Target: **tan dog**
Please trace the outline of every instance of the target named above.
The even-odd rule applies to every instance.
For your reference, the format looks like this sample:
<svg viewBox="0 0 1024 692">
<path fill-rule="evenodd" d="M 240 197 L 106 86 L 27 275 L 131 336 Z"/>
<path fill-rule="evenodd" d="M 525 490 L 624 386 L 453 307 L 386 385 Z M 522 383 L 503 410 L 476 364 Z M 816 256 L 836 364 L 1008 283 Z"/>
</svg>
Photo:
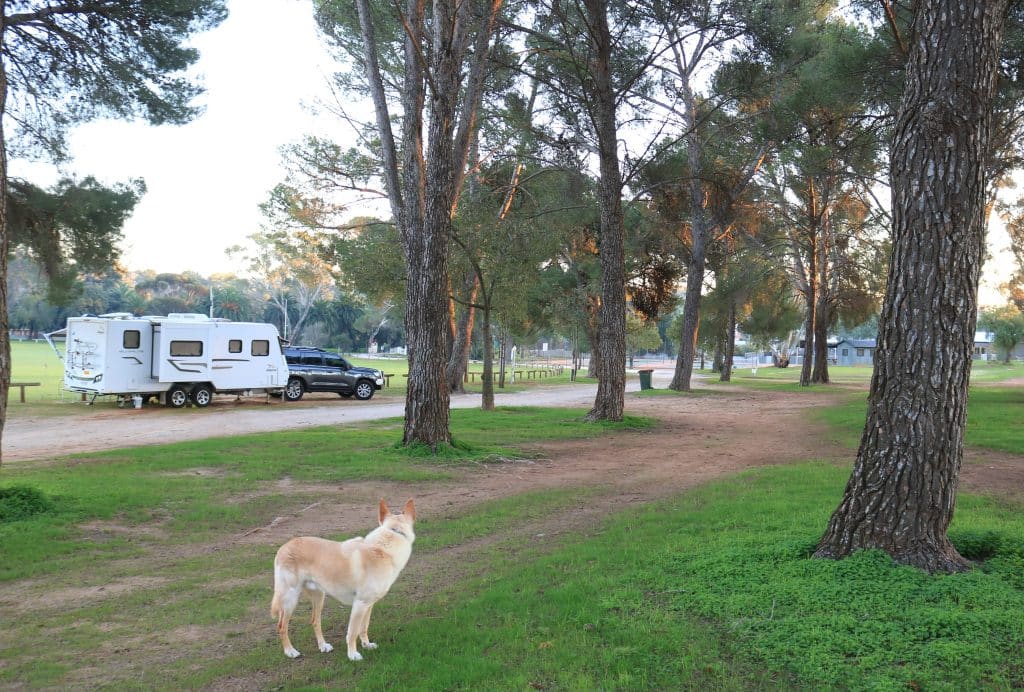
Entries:
<svg viewBox="0 0 1024 692">
<path fill-rule="evenodd" d="M 285 654 L 293 659 L 301 654 L 289 642 L 289 621 L 303 593 L 312 601 L 312 623 L 320 651 L 329 653 L 334 648 L 322 637 L 321 616 L 326 594 L 352 607 L 346 639 L 349 659 L 355 661 L 363 659 L 356 647 L 357 636 L 361 640 L 363 649 L 375 649 L 377 645 L 368 640 L 368 625 L 373 605 L 386 594 L 409 560 L 415 535 L 413 529 L 416 514 L 413 499 L 407 500 L 402 514 L 392 515 L 382 498 L 379 504 L 379 526 L 366 536 L 339 542 L 313 537 L 298 537 L 287 542 L 277 552 L 274 564 L 274 592 L 270 613 L 278 619 L 277 628 Z"/>
</svg>

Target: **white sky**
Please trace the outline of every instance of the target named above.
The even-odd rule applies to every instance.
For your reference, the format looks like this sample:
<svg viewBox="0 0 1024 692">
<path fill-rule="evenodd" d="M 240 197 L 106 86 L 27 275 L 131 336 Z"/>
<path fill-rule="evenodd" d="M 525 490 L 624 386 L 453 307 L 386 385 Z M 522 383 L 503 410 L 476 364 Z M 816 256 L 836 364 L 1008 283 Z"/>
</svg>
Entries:
<svg viewBox="0 0 1024 692">
<path fill-rule="evenodd" d="M 338 68 L 317 35 L 311 0 L 228 0 L 229 17 L 216 30 L 196 36 L 192 42 L 202 53 L 196 69 L 207 92 L 199 101 L 207 108 L 202 116 L 186 126 L 153 127 L 143 123 L 107 121 L 88 124 L 71 133 L 71 161 L 66 170 L 81 176 L 92 175 L 109 184 L 142 177 L 149 189 L 125 225 L 122 261 L 129 269 L 165 272 L 195 271 L 203 275 L 242 271 L 225 254 L 226 247 L 246 243 L 247 236 L 259 230 L 262 219 L 258 206 L 285 176 L 279 148 L 315 131 L 344 139 L 344 127 L 329 115 L 317 119 L 309 107 L 331 98 L 327 77 Z M 1005 303 L 996 288 L 1009 275 L 1008 238 L 1000 225 L 994 223 L 989 244 L 993 259 L 986 264 L 979 302 L 990 305 Z M 11 174 L 25 176 L 42 185 L 53 183 L 57 175 L 48 167 L 11 160 Z"/>
<path fill-rule="evenodd" d="M 93 122 L 75 130 L 70 137 L 72 162 L 66 168 L 79 176 L 93 175 L 107 184 L 142 177 L 148 190 L 125 225 L 122 262 L 130 269 L 151 269 L 161 272 L 197 271 L 202 274 L 239 271 L 225 255 L 224 248 L 246 242 L 246 237 L 259 229 L 262 218 L 257 205 L 266 200 L 270 190 L 285 177 L 278 148 L 318 129 L 318 122 L 306 106 L 329 99 L 328 77 L 336 68 L 317 35 L 311 0 L 228 0 L 229 17 L 215 30 L 196 36 L 192 42 L 202 53 L 196 69 L 207 92 L 198 100 L 207 110 L 189 125 L 153 127 L 147 124 L 112 121 Z M 25 174 L 42 185 L 53 181 L 40 179 L 41 166 L 11 162 L 12 175 Z"/>
</svg>

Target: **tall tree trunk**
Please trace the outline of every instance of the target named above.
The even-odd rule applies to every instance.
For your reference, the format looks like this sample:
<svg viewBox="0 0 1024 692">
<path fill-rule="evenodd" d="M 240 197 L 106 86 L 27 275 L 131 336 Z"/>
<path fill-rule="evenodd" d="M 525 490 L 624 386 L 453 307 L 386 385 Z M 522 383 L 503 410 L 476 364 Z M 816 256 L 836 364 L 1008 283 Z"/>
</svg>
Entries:
<svg viewBox="0 0 1024 692">
<path fill-rule="evenodd" d="M 409 372 L 403 442 L 424 444 L 435 450 L 451 441 L 448 427 L 450 394 L 446 379 L 447 347 L 447 259 L 454 202 L 462 182 L 483 88 L 490 42 L 502 0 L 492 0 L 487 14 L 474 14 L 475 6 L 434 0 L 430 15 L 431 37 L 425 37 L 426 0 L 406 0 L 402 20 L 405 37 L 403 57 L 401 167 L 391 129 L 391 118 L 380 67 L 369 0 L 355 0 L 365 52 L 364 68 L 380 134 L 383 158 L 382 172 L 392 212 L 399 228 L 406 267 L 406 331 L 409 344 Z M 431 98 L 428 146 L 424 156 L 423 115 L 428 83 Z M 470 34 L 476 31 L 475 45 L 470 46 Z M 468 57 L 465 81 L 461 71 Z M 429 60 L 429 73 L 424 63 L 424 54 Z"/>
<path fill-rule="evenodd" d="M 602 420 L 621 421 L 624 413 L 626 328 L 624 229 L 622 206 L 622 183 L 617 150 L 616 98 L 611 71 L 611 55 L 613 39 L 609 29 L 607 13 L 607 0 L 584 0 L 594 58 L 592 65 L 594 86 L 590 107 L 594 126 L 597 134 L 600 178 L 600 227 L 601 303 L 599 311 L 599 343 L 601 368 L 595 402 L 587 417 L 590 421 Z"/>
<path fill-rule="evenodd" d="M 735 302 L 731 302 L 729 308 L 727 319 L 726 335 L 724 345 L 723 362 L 720 377 L 720 382 L 730 382 L 733 368 L 733 363 L 735 352 L 735 345 L 737 325 L 736 324 L 736 306 Z"/>
<path fill-rule="evenodd" d="M 811 382 L 825 384 L 829 383 L 828 358 L 828 333 L 832 311 L 823 283 L 819 282 L 818 289 L 819 294 L 817 302 L 814 329 L 814 361 Z"/>
<path fill-rule="evenodd" d="M 498 334 L 499 358 L 499 371 L 498 386 L 503 389 L 505 386 L 506 368 L 508 349 L 508 342 L 507 333 L 505 329 L 499 326 Z"/>
<path fill-rule="evenodd" d="M 688 266 L 687 281 L 684 300 L 680 345 L 673 377 L 669 388 L 678 391 L 691 391 L 692 373 L 699 327 L 699 317 L 706 251 L 705 246 L 707 232 L 704 222 L 693 216 L 692 232 L 692 254 Z M 703 218 L 703 206 L 699 215 Z"/>
<path fill-rule="evenodd" d="M 830 216 L 826 207 L 822 215 L 822 222 L 818 228 L 816 248 L 818 275 L 814 330 L 814 360 L 811 383 L 829 384 L 828 361 L 828 333 L 832 320 L 832 300 L 829 277 L 830 265 L 828 248 L 830 227 Z"/>
<path fill-rule="evenodd" d="M 465 304 L 457 312 L 457 318 L 452 321 L 453 327 L 452 331 L 453 337 L 452 347 L 447 367 L 447 376 L 450 392 L 455 393 L 465 393 L 464 381 L 468 366 L 468 362 L 475 319 L 475 309 L 473 305 L 477 298 L 479 291 L 479 283 L 475 272 L 469 272 L 466 277 L 463 288 L 466 296 Z"/>
<path fill-rule="evenodd" d="M 409 374 L 406 401 L 404 444 L 421 443 L 435 450 L 441 445 L 450 444 L 449 417 L 450 393 L 446 378 L 448 346 L 446 323 L 448 316 L 448 254 L 452 231 L 451 219 L 456 183 L 456 154 L 454 150 L 455 121 L 461 82 L 460 57 L 456 54 L 454 5 L 440 0 L 434 4 L 431 68 L 431 84 L 425 172 L 425 199 L 423 225 L 411 233 L 419 236 L 410 259 L 406 284 L 407 306 L 407 331 L 409 338 Z"/>
<path fill-rule="evenodd" d="M 804 322 L 804 345 L 802 351 L 802 357 L 801 372 L 799 382 L 800 386 L 809 386 L 813 362 L 814 321 L 815 309 L 812 305 L 807 308 L 807 316 Z"/>
<path fill-rule="evenodd" d="M 495 406 L 494 401 L 494 380 L 493 363 L 494 353 L 491 329 L 491 322 L 488 296 L 485 296 L 485 302 L 483 311 L 482 337 L 484 342 L 483 351 L 482 396 L 481 408 L 485 411 L 493 411 Z M 502 373 L 505 371 L 502 366 Z"/>
<path fill-rule="evenodd" d="M 590 355 L 587 366 L 587 378 L 600 378 L 601 374 L 601 361 L 599 323 L 599 301 L 595 298 L 588 303 L 587 312 L 587 319 L 584 328 L 590 347 Z"/>
<path fill-rule="evenodd" d="M 800 378 L 799 382 L 801 386 L 810 386 L 814 352 L 813 347 L 816 330 L 815 329 L 818 290 L 816 256 L 815 245 L 812 240 L 812 250 L 808 258 L 807 271 L 807 282 L 805 294 L 805 302 L 807 314 L 804 326 L 804 336 L 803 359 Z"/>
<path fill-rule="evenodd" d="M 11 357 L 7 286 L 9 241 L 7 192 L 7 166 L 6 135 L 3 128 L 3 116 L 6 112 L 7 89 L 8 85 L 4 60 L 0 60 L 0 191 L 5 191 L 0 196 L 0 439 L 1 441 L 6 420 L 9 388 L 11 376 Z M 3 27 L 0 25 L 0 46 L 4 45 Z M 2 443 L 0 443 L 0 464 L 2 464 Z"/>
<path fill-rule="evenodd" d="M 970 568 L 948 539 L 947 528 L 953 516 L 962 452 L 979 280 L 984 245 L 985 163 L 989 151 L 991 114 L 1001 40 L 1008 0 L 924 0 L 915 6 L 914 37 L 908 56 L 906 84 L 896 123 L 890 167 L 892 182 L 893 232 L 892 262 L 879 328 L 879 340 L 866 424 L 854 468 L 842 499 L 817 547 L 817 557 L 841 558 L 861 549 L 883 549 L 899 562 L 934 572 L 956 572 Z"/>
</svg>

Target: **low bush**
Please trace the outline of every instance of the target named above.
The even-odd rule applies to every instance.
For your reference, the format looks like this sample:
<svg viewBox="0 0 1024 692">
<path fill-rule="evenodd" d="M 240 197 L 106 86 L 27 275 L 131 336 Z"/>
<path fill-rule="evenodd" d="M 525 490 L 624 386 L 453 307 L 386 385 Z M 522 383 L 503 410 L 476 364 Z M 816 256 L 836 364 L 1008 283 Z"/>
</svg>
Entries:
<svg viewBox="0 0 1024 692">
<path fill-rule="evenodd" d="M 47 496 L 36 488 L 26 485 L 14 485 L 0 488 L 0 523 L 7 523 L 27 519 L 38 515 L 54 513 L 57 508 L 55 503 Z"/>
</svg>

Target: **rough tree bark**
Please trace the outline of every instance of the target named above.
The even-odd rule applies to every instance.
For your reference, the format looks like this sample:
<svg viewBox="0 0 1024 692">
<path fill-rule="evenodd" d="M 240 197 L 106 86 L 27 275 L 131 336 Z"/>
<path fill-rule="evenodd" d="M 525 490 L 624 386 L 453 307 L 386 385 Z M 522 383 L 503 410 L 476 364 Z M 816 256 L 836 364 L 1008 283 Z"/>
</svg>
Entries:
<svg viewBox="0 0 1024 692">
<path fill-rule="evenodd" d="M 970 564 L 955 550 L 946 533 L 954 511 L 958 476 L 962 460 L 967 397 L 977 306 L 977 288 L 983 256 L 986 182 L 984 164 L 989 148 L 992 104 L 1008 0 L 934 0 L 917 3 L 908 57 L 906 83 L 896 123 L 891 158 L 893 224 L 892 262 L 879 328 L 879 341 L 866 425 L 851 478 L 815 553 L 817 557 L 842 558 L 860 549 L 881 548 L 898 561 L 935 573 L 968 570 Z"/>
<path fill-rule="evenodd" d="M 611 72 L 611 54 L 613 42 L 609 27 L 606 0 L 584 0 L 594 59 L 592 64 L 594 88 L 590 105 L 592 120 L 597 134 L 600 176 L 600 230 L 601 298 L 599 328 L 600 369 L 597 393 L 593 407 L 587 416 L 588 420 L 622 421 L 624 410 L 626 332 L 624 233 L 622 202 L 622 181 L 617 149 L 616 100 Z"/>
<path fill-rule="evenodd" d="M 684 300 L 680 344 L 673 376 L 668 388 L 678 391 L 690 391 L 698 334 L 700 310 L 705 268 L 708 237 L 710 233 L 707 205 L 707 195 L 704 189 L 703 176 L 703 148 L 697 126 L 697 102 L 688 77 L 682 81 L 682 94 L 685 106 L 684 123 L 687 129 L 686 139 L 687 153 L 690 168 L 690 212 L 691 254 L 688 262 L 686 287 Z"/>
<path fill-rule="evenodd" d="M 456 4 L 445 0 L 433 0 L 431 14 L 431 36 L 425 36 L 425 0 L 407 0 L 401 20 L 405 34 L 402 97 L 402 164 L 399 169 L 382 74 L 380 70 L 369 0 L 356 0 L 365 51 L 364 67 L 381 137 L 383 156 L 382 174 L 400 233 L 406 267 L 406 331 L 409 344 L 409 376 L 406 400 L 403 444 L 424 444 L 434 449 L 452 442 L 448 425 L 450 396 L 446 375 L 448 350 L 448 252 L 452 231 L 451 216 L 462 181 L 483 88 L 484 64 L 502 0 L 491 0 L 488 13 L 477 15 L 471 3 Z M 427 147 L 424 153 L 423 116 L 428 84 L 430 100 Z M 464 85 L 462 71 L 465 61 L 472 60 Z M 475 31 L 475 45 L 469 45 Z"/>
<path fill-rule="evenodd" d="M 10 338 L 6 280 L 9 243 L 7 211 L 7 195 L 3 193 L 0 197 L 0 438 L 1 440 L 6 419 L 9 385 L 11 374 L 11 359 Z M 7 159 L 5 134 L 3 130 L 3 118 L 0 117 L 0 190 L 7 191 Z M 5 113 L 8 87 L 5 62 L 0 59 L 0 116 Z M 0 464 L 2 464 L 2 450 L 0 450 Z"/>
<path fill-rule="evenodd" d="M 810 386 L 811 380 L 814 351 L 813 345 L 816 332 L 815 325 L 817 314 L 816 306 L 818 298 L 817 213 L 813 183 L 809 190 L 809 219 L 810 229 L 807 234 L 809 249 L 806 266 L 806 277 L 804 294 L 806 309 L 806 318 L 804 328 L 804 338 L 803 357 L 799 385 L 804 386 Z"/>
<path fill-rule="evenodd" d="M 723 345 L 723 359 L 720 377 L 720 382 L 730 382 L 733 369 L 733 365 L 735 353 L 735 345 L 737 330 L 737 319 L 736 302 L 731 302 L 729 307 L 727 319 L 726 334 Z"/>
<path fill-rule="evenodd" d="M 485 411 L 493 411 L 495 406 L 494 397 L 494 370 L 493 365 L 494 353 L 491 326 L 491 313 L 488 300 L 483 311 L 483 321 L 482 325 L 483 347 L 484 353 L 482 379 L 482 394 L 481 409 Z"/>
<path fill-rule="evenodd" d="M 463 285 L 465 299 L 462 303 L 462 310 L 456 310 L 456 314 L 451 317 L 452 329 L 452 346 L 447 368 L 447 376 L 449 387 L 451 393 L 465 393 L 464 380 L 468 367 L 468 362 L 475 320 L 476 309 L 475 304 L 478 293 L 478 280 L 475 272 L 468 272 Z M 451 310 L 455 310 L 455 300 L 450 302 Z"/>
<path fill-rule="evenodd" d="M 823 210 L 816 243 L 817 266 L 818 270 L 817 297 L 815 306 L 814 337 L 814 361 L 811 382 L 817 384 L 826 384 L 830 381 L 828 369 L 828 332 L 833 320 L 833 305 L 834 295 L 831 289 L 830 274 L 833 268 L 830 259 L 829 247 L 831 238 L 831 226 L 829 209 Z"/>
</svg>

